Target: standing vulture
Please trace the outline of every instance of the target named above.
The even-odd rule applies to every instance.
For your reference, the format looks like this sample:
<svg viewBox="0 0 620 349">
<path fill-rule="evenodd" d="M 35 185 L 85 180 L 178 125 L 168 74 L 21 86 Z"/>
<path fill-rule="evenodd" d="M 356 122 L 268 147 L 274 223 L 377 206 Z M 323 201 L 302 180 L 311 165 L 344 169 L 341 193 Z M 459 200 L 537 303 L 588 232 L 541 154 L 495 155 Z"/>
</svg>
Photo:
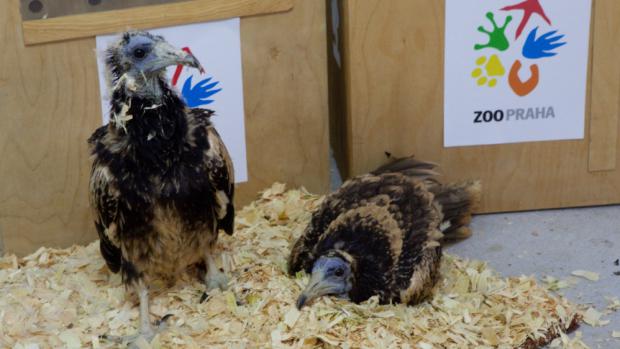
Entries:
<svg viewBox="0 0 620 349">
<path fill-rule="evenodd" d="M 131 342 L 141 336 L 150 341 L 165 325 L 165 321 L 158 321 L 154 327 L 149 320 L 149 285 L 154 278 L 172 281 L 189 265 L 204 262 L 207 268 L 206 277 L 207 288 L 226 287 L 226 276 L 216 267 L 213 251 L 220 229 L 232 235 L 234 218 L 233 197 L 234 187 L 232 163 L 226 148 L 210 120 L 214 112 L 210 110 L 189 108 L 166 81 L 165 70 L 168 66 L 180 64 L 203 70 L 200 64 L 193 55 L 170 45 L 161 37 L 145 32 L 128 32 L 106 50 L 106 63 L 111 85 L 110 123 L 96 130 L 89 140 L 93 159 L 90 183 L 90 200 L 94 211 L 95 225 L 100 238 L 100 251 L 110 270 L 121 273 L 124 284 L 138 293 L 140 304 L 140 325 L 138 334 L 125 337 L 103 336 L 108 339 Z"/>
<path fill-rule="evenodd" d="M 428 295 L 438 278 L 438 269 L 442 252 L 440 242 L 444 238 L 459 238 L 469 236 L 471 232 L 467 225 L 471 219 L 472 210 L 479 201 L 480 193 L 480 183 L 475 181 L 443 185 L 435 179 L 434 164 L 418 161 L 410 157 L 397 160 L 370 173 L 349 180 L 337 191 L 327 196 L 320 208 L 314 214 L 303 234 L 295 243 L 289 258 L 289 275 L 302 270 L 311 274 L 310 282 L 298 298 L 297 305 L 300 309 L 312 300 L 323 295 L 334 295 L 358 303 L 378 294 L 381 303 L 404 303 L 410 305 L 416 304 Z"/>
</svg>

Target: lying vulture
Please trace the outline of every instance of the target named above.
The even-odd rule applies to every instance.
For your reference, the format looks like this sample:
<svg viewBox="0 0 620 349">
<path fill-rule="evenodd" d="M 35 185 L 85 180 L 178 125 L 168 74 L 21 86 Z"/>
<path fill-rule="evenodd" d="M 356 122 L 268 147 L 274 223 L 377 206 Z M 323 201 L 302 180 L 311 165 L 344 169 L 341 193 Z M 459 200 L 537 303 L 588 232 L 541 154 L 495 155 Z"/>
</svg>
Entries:
<svg viewBox="0 0 620 349">
<path fill-rule="evenodd" d="M 127 32 L 107 50 L 106 62 L 112 85 L 110 123 L 96 130 L 89 140 L 93 159 L 90 183 L 90 198 L 100 242 L 101 253 L 111 271 L 121 273 L 123 282 L 138 293 L 140 304 L 140 325 L 138 334 L 124 337 L 104 336 L 112 340 L 130 342 L 142 336 L 149 341 L 165 327 L 165 321 L 152 325 L 149 319 L 149 285 L 155 278 L 172 281 L 190 264 L 205 263 L 207 288 L 225 287 L 228 280 L 215 264 L 213 250 L 220 229 L 232 235 L 234 218 L 233 197 L 234 187 L 232 163 L 226 148 L 210 120 L 213 111 L 201 109 L 190 109 L 168 84 L 165 77 L 165 67 L 180 64 L 203 70 L 200 64 L 193 55 L 170 45 L 161 37 L 145 32 Z"/>
<path fill-rule="evenodd" d="M 333 295 L 359 303 L 377 294 L 381 303 L 404 303 L 410 305 L 416 304 L 428 296 L 438 278 L 438 269 L 442 252 L 440 241 L 444 239 L 455 239 L 469 236 L 471 232 L 467 226 L 471 219 L 472 211 L 479 201 L 481 188 L 480 183 L 476 181 L 448 184 L 442 184 L 435 179 L 434 164 L 416 160 L 410 157 L 397 160 L 372 172 L 346 181 L 339 190 L 329 195 L 315 213 L 301 237 L 294 244 L 288 261 L 289 274 L 294 275 L 301 270 L 312 274 L 309 283 L 298 299 L 296 306 L 300 309 L 314 299 L 323 295 Z"/>
</svg>

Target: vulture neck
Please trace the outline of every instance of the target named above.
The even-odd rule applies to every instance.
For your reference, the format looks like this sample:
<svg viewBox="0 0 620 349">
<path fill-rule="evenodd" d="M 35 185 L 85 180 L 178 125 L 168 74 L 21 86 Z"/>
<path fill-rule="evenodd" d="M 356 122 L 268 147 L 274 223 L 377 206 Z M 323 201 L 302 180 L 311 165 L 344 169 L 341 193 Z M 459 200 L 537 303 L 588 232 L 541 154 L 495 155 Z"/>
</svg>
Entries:
<svg viewBox="0 0 620 349">
<path fill-rule="evenodd" d="M 136 152 L 135 156 L 151 162 L 156 162 L 163 166 L 169 166 L 171 162 L 179 156 L 187 130 L 186 105 L 178 95 L 172 90 L 161 76 L 156 76 L 146 85 L 135 85 L 138 82 L 120 78 L 112 92 L 110 116 L 110 128 L 112 132 L 125 139 L 127 144 Z"/>
</svg>

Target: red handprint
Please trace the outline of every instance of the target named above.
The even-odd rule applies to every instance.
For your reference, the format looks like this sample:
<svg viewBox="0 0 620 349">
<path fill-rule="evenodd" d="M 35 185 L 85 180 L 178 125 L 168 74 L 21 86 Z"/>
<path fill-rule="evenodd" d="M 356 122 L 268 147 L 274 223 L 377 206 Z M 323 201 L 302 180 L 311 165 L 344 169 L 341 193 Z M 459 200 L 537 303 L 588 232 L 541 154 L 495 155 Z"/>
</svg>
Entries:
<svg viewBox="0 0 620 349">
<path fill-rule="evenodd" d="M 546 15 L 539 1 L 540 0 L 526 0 L 516 5 L 507 6 L 501 9 L 502 11 L 520 10 L 524 11 L 523 17 L 517 29 L 515 38 L 519 38 L 531 16 L 535 13 L 539 15 L 551 26 L 551 21 Z"/>
</svg>

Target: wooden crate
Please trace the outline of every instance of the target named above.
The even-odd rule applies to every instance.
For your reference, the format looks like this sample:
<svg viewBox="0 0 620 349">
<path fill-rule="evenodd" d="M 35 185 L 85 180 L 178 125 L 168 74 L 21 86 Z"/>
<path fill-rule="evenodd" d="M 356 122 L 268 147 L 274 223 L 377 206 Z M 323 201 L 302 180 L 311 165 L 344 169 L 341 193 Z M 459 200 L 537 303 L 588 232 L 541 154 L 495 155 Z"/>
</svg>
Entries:
<svg viewBox="0 0 620 349">
<path fill-rule="evenodd" d="M 449 148 L 443 148 L 443 121 L 444 1 L 430 0 L 355 1 L 343 0 L 340 4 L 342 54 L 343 66 L 331 87 L 344 86 L 343 98 L 331 100 L 332 124 L 344 125 L 344 130 L 334 131 L 331 135 L 345 135 L 331 141 L 338 159 L 346 159 L 340 163 L 345 176 L 363 173 L 384 162 L 386 151 L 398 156 L 414 154 L 420 158 L 439 162 L 445 179 L 480 178 L 485 186 L 481 212 L 509 211 L 620 203 L 620 173 L 617 167 L 619 153 L 617 142 L 620 99 L 620 49 L 620 21 L 615 17 L 620 11 L 620 0 L 594 0 L 585 135 L 584 140 L 544 142 Z"/>
<path fill-rule="evenodd" d="M 101 121 L 94 37 L 25 47 L 18 0 L 0 1 L 0 42 L 4 43 L 0 55 L 0 196 L 0 232 L 4 237 L 5 252 L 28 253 L 42 246 L 64 246 L 92 241 L 96 236 L 88 203 L 88 182 L 90 163 L 86 140 Z M 241 18 L 241 28 L 249 182 L 238 185 L 237 204 L 242 205 L 254 198 L 257 192 L 275 181 L 285 182 L 292 186 L 304 186 L 314 192 L 325 192 L 329 186 L 325 1 L 320 0 L 297 0 L 290 12 Z"/>
</svg>

